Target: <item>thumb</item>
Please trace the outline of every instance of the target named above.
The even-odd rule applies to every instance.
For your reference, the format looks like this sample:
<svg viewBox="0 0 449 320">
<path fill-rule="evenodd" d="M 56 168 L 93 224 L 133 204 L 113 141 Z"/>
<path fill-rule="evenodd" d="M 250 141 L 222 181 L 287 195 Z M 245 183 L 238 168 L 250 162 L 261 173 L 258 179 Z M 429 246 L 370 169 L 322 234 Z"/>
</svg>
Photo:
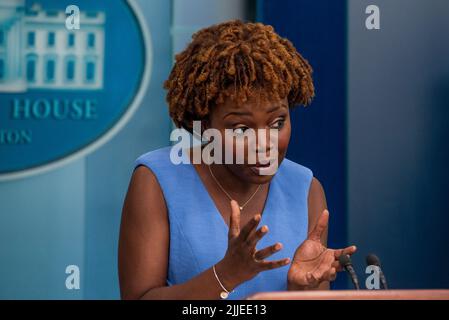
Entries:
<svg viewBox="0 0 449 320">
<path fill-rule="evenodd" d="M 320 216 L 313 230 L 309 233 L 308 238 L 310 240 L 320 241 L 321 240 L 321 236 L 328 225 L 329 216 L 329 212 L 326 208 Z"/>
</svg>

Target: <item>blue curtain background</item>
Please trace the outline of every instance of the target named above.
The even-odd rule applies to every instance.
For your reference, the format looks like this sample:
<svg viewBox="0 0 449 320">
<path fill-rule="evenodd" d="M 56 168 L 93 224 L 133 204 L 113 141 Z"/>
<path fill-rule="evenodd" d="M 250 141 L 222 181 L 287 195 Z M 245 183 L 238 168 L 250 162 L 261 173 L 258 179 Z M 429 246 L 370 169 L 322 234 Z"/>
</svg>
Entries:
<svg viewBox="0 0 449 320">
<path fill-rule="evenodd" d="M 330 247 L 339 248 L 347 245 L 347 232 L 346 221 L 347 217 L 346 192 L 346 151 L 347 147 L 346 132 L 346 1 L 284 0 L 280 1 L 270 0 L 259 0 L 258 5 L 258 20 L 262 22 L 273 26 L 280 35 L 289 39 L 304 58 L 308 60 L 314 70 L 313 77 L 317 95 L 310 106 L 294 108 L 291 114 L 292 128 L 292 136 L 287 157 L 310 168 L 325 190 L 330 215 L 328 243 Z M 332 284 L 333 288 L 346 288 L 345 278 L 341 276 Z"/>
</svg>

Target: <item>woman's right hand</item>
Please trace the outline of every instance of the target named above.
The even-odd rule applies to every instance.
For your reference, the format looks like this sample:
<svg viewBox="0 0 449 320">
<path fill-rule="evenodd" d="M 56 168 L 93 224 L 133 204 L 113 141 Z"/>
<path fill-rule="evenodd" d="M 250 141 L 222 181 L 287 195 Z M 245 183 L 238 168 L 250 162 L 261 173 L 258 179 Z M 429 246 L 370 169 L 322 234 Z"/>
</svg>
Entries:
<svg viewBox="0 0 449 320">
<path fill-rule="evenodd" d="M 255 215 L 242 229 L 240 226 L 240 209 L 238 204 L 235 200 L 231 200 L 231 213 L 229 230 L 228 235 L 228 247 L 224 257 L 216 266 L 217 273 L 224 286 L 230 291 L 240 284 L 251 279 L 261 272 L 288 265 L 290 262 L 290 258 L 286 258 L 273 261 L 265 261 L 265 259 L 282 249 L 282 243 L 276 243 L 260 250 L 256 249 L 257 242 L 268 232 L 268 226 L 263 226 L 256 230 L 261 218 L 260 214 Z"/>
</svg>

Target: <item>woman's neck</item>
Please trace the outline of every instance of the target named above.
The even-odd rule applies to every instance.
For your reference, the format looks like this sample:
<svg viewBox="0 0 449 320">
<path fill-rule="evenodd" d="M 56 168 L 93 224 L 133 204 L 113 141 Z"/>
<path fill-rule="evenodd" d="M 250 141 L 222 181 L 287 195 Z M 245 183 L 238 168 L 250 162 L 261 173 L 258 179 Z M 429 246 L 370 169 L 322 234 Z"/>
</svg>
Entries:
<svg viewBox="0 0 449 320">
<path fill-rule="evenodd" d="M 201 160 L 200 166 L 210 174 L 214 175 L 209 178 L 217 181 L 231 196 L 238 195 L 243 198 L 248 195 L 253 193 L 260 185 L 245 181 L 241 179 L 232 172 L 227 165 L 223 164 L 218 164 L 214 163 L 210 164 L 210 168 L 208 168 L 209 165 L 205 163 Z M 189 149 L 189 158 L 192 164 L 193 154 L 192 149 Z"/>
<path fill-rule="evenodd" d="M 244 198 L 245 196 L 253 193 L 260 186 L 257 184 L 255 184 L 244 181 L 234 174 L 226 165 L 222 164 L 217 164 L 213 163 L 210 165 L 210 169 L 213 175 L 218 182 L 226 191 L 232 195 L 239 195 Z M 207 163 L 202 165 L 207 166 Z"/>
</svg>

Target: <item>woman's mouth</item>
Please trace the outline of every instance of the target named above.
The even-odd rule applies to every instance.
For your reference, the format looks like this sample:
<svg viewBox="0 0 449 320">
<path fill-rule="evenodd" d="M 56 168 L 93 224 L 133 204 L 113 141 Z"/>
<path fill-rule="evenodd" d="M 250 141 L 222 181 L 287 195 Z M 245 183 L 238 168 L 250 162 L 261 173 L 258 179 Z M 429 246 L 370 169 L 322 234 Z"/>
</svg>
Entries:
<svg viewBox="0 0 449 320">
<path fill-rule="evenodd" d="M 269 162 L 265 164 L 257 163 L 252 167 L 260 168 L 258 167 L 268 167 L 270 166 L 270 162 Z"/>
<path fill-rule="evenodd" d="M 265 164 L 259 163 L 258 163 L 249 166 L 249 169 L 257 175 L 273 175 L 277 170 L 277 162 L 275 161 L 271 161 Z"/>
</svg>

